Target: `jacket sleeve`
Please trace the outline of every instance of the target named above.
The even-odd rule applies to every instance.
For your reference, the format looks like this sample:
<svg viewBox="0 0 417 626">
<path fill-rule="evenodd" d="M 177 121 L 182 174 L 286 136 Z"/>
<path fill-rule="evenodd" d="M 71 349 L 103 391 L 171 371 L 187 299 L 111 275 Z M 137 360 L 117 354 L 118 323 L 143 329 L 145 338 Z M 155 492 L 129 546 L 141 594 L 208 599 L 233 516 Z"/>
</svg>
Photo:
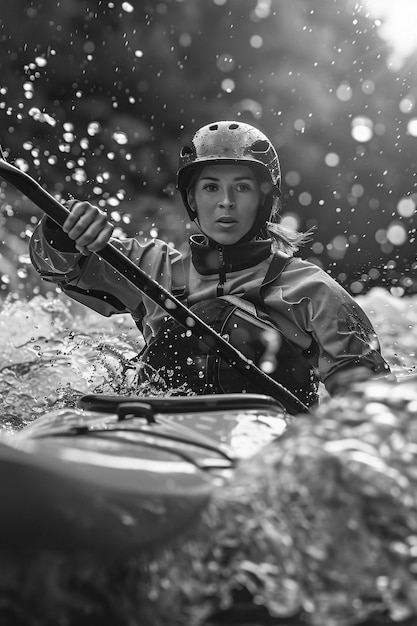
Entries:
<svg viewBox="0 0 417 626">
<path fill-rule="evenodd" d="M 278 311 L 283 326 L 282 331 L 302 349 L 313 354 L 320 379 L 331 393 L 338 374 L 352 368 L 363 368 L 371 375 L 384 375 L 390 372 L 389 366 L 381 355 L 379 340 L 370 320 L 362 309 L 344 288 L 318 266 L 300 259 L 292 259 L 287 270 L 283 273 L 279 286 L 274 287 L 265 302 Z"/>
<path fill-rule="evenodd" d="M 73 243 L 59 227 L 55 228 L 48 218 L 43 218 L 35 229 L 30 242 L 30 254 L 32 263 L 43 279 L 56 284 L 69 296 L 105 316 L 121 313 L 130 313 L 137 323 L 141 321 L 144 315 L 148 317 L 160 317 L 164 312 L 147 298 L 124 277 L 96 254 L 85 256 L 78 252 Z M 180 278 L 176 279 L 176 285 L 173 284 L 174 276 L 179 273 L 182 265 L 180 253 L 160 240 L 151 240 L 143 245 L 134 239 L 119 240 L 114 238 L 110 241 L 132 261 L 152 278 L 156 280 L 166 289 L 174 291 Z"/>
</svg>

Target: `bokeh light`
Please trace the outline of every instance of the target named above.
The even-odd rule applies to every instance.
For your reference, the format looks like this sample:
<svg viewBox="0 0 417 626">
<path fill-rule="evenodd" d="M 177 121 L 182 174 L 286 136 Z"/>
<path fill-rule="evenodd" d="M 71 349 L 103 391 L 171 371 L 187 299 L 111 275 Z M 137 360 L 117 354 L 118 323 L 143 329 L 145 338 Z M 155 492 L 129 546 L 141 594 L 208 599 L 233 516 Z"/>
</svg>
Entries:
<svg viewBox="0 0 417 626">
<path fill-rule="evenodd" d="M 416 207 L 415 196 L 410 197 L 401 198 L 397 205 L 397 211 L 400 216 L 405 218 L 409 218 L 413 216 L 416 211 Z"/>
<path fill-rule="evenodd" d="M 396 246 L 400 246 L 404 244 L 408 240 L 408 236 L 407 231 L 402 224 L 397 222 L 392 222 L 389 226 L 387 230 L 387 238 L 390 243 Z"/>
<path fill-rule="evenodd" d="M 362 143 L 363 142 L 367 142 L 371 140 L 373 136 L 373 121 L 369 117 L 365 116 L 357 116 L 352 120 L 351 127 L 351 133 L 354 140 Z"/>
</svg>

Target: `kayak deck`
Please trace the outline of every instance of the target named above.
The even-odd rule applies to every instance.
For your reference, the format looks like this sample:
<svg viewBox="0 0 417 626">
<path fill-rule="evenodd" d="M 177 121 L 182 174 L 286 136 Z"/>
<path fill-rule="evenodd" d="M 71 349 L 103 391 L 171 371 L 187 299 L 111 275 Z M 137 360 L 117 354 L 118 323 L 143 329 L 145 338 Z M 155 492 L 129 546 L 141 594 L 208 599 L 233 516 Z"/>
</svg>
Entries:
<svg viewBox="0 0 417 626">
<path fill-rule="evenodd" d="M 0 466 L 3 477 L 0 486 L 0 500 L 7 503 L 7 513 L 0 516 L 0 549 L 34 549 L 38 546 L 62 550 L 77 548 L 97 551 L 103 554 L 146 549 L 179 533 L 195 521 L 207 505 L 214 490 L 226 480 L 239 460 L 256 452 L 262 445 L 281 435 L 286 425 L 280 407 L 270 397 L 254 394 L 232 394 L 225 396 L 175 397 L 152 397 L 84 396 L 78 409 L 63 409 L 46 414 L 0 445 Z"/>
</svg>

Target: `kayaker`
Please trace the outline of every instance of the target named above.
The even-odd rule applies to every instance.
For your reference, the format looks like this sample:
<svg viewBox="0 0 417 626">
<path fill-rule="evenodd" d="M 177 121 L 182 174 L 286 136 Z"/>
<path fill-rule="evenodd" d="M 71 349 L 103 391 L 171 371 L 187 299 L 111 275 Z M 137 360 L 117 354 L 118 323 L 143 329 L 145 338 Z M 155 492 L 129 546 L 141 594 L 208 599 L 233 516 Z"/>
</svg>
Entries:
<svg viewBox="0 0 417 626">
<path fill-rule="evenodd" d="M 320 267 L 296 255 L 309 236 L 283 227 L 280 223 L 281 195 L 281 169 L 277 152 L 268 137 L 254 126 L 237 121 L 217 121 L 204 126 L 180 149 L 177 176 L 177 186 L 188 214 L 201 233 L 190 237 L 188 251 L 184 254 L 157 238 L 141 244 L 136 238 L 119 240 L 112 237 L 113 228 L 103 211 L 87 201 L 72 200 L 67 204 L 70 212 L 62 231 L 49 217 L 42 217 L 30 241 L 31 260 L 42 278 L 59 285 L 66 294 L 104 315 L 129 313 L 143 334 L 146 345 L 142 358 L 141 380 L 162 380 L 168 389 L 186 385 L 197 393 L 255 391 L 232 368 L 207 355 L 204 347 L 181 328 L 177 328 L 158 305 L 136 290 L 95 254 L 110 240 L 149 275 L 212 324 L 217 316 L 237 305 L 229 327 L 220 331 L 229 336 L 235 327 L 245 328 L 245 333 L 234 338 L 242 352 L 261 337 L 265 338 L 264 350 L 275 364 L 272 375 L 310 406 L 318 402 L 317 385 L 321 380 L 332 395 L 354 382 L 389 373 L 389 366 L 381 355 L 377 336 L 368 317 L 346 290 Z M 251 317 L 254 305 L 258 315 L 272 324 L 260 333 L 256 317 Z M 240 307 L 241 302 L 251 307 L 246 318 Z M 224 299 L 226 295 L 240 298 L 234 303 Z M 268 328 L 279 329 L 279 335 L 268 334 Z"/>
</svg>

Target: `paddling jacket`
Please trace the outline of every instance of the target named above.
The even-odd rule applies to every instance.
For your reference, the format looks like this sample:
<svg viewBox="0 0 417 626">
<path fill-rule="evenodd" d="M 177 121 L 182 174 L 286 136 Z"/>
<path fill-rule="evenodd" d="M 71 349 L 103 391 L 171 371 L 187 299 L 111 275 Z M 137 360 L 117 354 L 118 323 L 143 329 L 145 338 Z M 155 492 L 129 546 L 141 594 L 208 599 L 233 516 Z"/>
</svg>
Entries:
<svg viewBox="0 0 417 626">
<path fill-rule="evenodd" d="M 331 394 L 339 373 L 361 365 L 374 374 L 388 374 L 389 367 L 381 355 L 378 339 L 370 321 L 359 305 L 342 286 L 315 264 L 296 257 L 288 257 L 279 275 L 262 293 L 262 312 L 280 331 L 282 335 L 309 364 L 313 377 L 323 382 Z M 118 240 L 112 238 L 112 243 L 147 274 L 189 307 L 222 296 L 236 296 L 242 298 L 262 285 L 273 258 L 270 241 L 258 241 L 226 247 L 209 245 L 203 236 L 198 235 L 190 238 L 190 250 L 185 255 L 162 241 L 155 239 L 142 243 L 135 239 Z M 72 241 L 45 216 L 34 231 L 30 244 L 31 261 L 43 279 L 58 284 L 67 295 L 105 316 L 116 314 L 129 313 L 141 331 L 148 347 L 158 337 L 167 319 L 167 314 L 156 304 L 136 289 L 114 269 L 96 255 L 83 256 L 76 250 Z"/>
</svg>

